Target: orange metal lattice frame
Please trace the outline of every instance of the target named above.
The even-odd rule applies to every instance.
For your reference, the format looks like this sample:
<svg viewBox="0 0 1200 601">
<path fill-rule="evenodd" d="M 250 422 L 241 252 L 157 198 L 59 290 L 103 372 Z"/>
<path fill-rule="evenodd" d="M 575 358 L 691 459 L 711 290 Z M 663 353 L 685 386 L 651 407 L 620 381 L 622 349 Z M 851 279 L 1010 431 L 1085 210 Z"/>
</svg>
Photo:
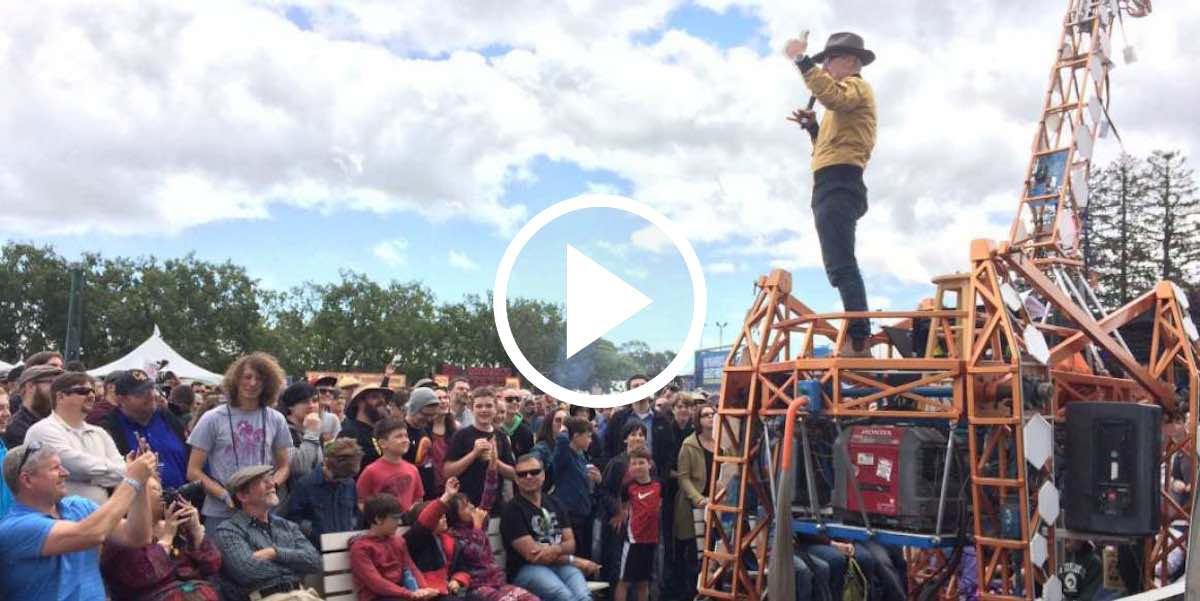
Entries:
<svg viewBox="0 0 1200 601">
<path fill-rule="evenodd" d="M 1200 356 L 1200 342 L 1194 336 L 1195 328 L 1181 303 L 1183 296 L 1171 282 L 1160 282 L 1155 290 L 1154 322 L 1148 367 L 1150 373 L 1174 390 L 1181 389 L 1188 391 L 1188 398 L 1184 400 L 1186 408 L 1182 418 L 1183 428 L 1165 437 L 1161 459 L 1164 473 L 1171 474 L 1172 462 L 1177 458 L 1184 460 L 1194 471 L 1197 465 L 1197 407 L 1200 384 L 1200 371 L 1197 367 Z M 1160 533 L 1148 546 L 1145 578 L 1148 583 L 1156 573 L 1166 573 L 1169 554 L 1175 550 L 1186 550 L 1187 537 L 1173 530 L 1172 524 L 1189 521 L 1195 485 L 1181 493 L 1175 493 L 1170 486 L 1170 477 L 1163 479 Z M 1189 323 L 1193 331 L 1188 331 Z"/>
<path fill-rule="evenodd" d="M 978 240 L 972 243 L 969 297 L 977 300 L 968 304 L 967 333 L 968 348 L 965 357 L 969 449 L 974 527 L 981 597 L 985 599 L 1034 599 L 1035 577 L 1041 582 L 1055 571 L 1055 559 L 1049 559 L 1044 572 L 1031 561 L 1030 544 L 1039 522 L 1035 497 L 1030 494 L 1031 468 L 1025 459 L 1023 390 L 1021 385 L 1011 385 L 1011 403 L 998 409 L 979 391 L 986 390 L 986 383 L 1000 377 L 1016 383 L 1021 381 L 1023 344 L 999 288 L 1007 275 L 990 242 Z M 1015 515 L 1016 533 L 1005 527 L 1005 513 Z M 1054 548 L 1054 529 L 1044 529 L 1048 547 Z M 1053 464 L 1048 462 L 1046 472 L 1052 474 Z"/>
<path fill-rule="evenodd" d="M 764 388 L 759 370 L 767 362 L 790 356 L 790 333 L 773 327 L 775 323 L 800 313 L 812 313 L 790 296 L 791 275 L 782 270 L 774 270 L 770 275 L 758 278 L 758 292 L 727 358 L 719 398 L 714 435 L 718 443 L 710 476 L 710 502 L 705 508 L 707 526 L 701 560 L 701 570 L 698 592 L 705 597 L 724 600 L 761 599 L 765 589 L 765 573 L 749 563 L 751 557 L 758 567 L 766 565 L 768 554 L 766 535 L 771 524 L 771 497 L 758 461 L 761 449 L 759 413 Z M 753 492 L 761 505 L 747 506 L 747 494 Z M 727 491 L 737 491 L 736 499 L 729 499 Z"/>
<path fill-rule="evenodd" d="M 1010 231 L 1009 242 L 1030 254 L 1067 264 L 1078 264 L 1078 244 L 1079 220 L 1076 207 L 1086 203 L 1087 180 L 1091 159 L 1091 148 L 1105 123 L 1108 100 L 1108 71 L 1111 64 L 1111 31 L 1117 17 L 1109 0 L 1068 0 L 1055 59 L 1033 143 L 1020 205 Z"/>
</svg>

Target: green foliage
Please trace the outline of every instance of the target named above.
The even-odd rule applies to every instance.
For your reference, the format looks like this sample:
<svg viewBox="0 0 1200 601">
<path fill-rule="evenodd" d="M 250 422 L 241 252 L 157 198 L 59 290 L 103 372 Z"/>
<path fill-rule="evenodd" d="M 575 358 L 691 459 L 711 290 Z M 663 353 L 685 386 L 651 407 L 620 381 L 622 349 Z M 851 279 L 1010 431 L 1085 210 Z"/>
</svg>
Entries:
<svg viewBox="0 0 1200 601">
<path fill-rule="evenodd" d="M 380 371 L 395 357 L 409 381 L 432 374 L 441 364 L 511 367 L 496 333 L 490 296 L 468 295 L 456 302 L 439 302 L 430 288 L 419 282 L 381 284 L 358 272 L 342 272 L 338 281 L 322 284 L 309 282 L 285 291 L 265 289 L 239 265 L 200 261 L 192 255 L 164 261 L 151 257 L 109 259 L 90 253 L 80 260 L 84 270 L 82 360 L 92 368 L 122 357 L 147 338 L 157 323 L 165 340 L 196 364 L 219 373 L 241 353 L 262 349 L 275 355 L 289 374 L 300 375 L 309 370 Z M 50 248 L 10 242 L 0 248 L 0 356 L 12 362 L 39 350 L 61 348 L 65 334 L 69 285 L 68 262 Z M 522 352 L 541 373 L 552 374 L 562 370 L 565 327 L 562 307 L 544 301 L 512 297 L 508 310 L 510 324 Z M 605 389 L 634 372 L 657 373 L 670 361 L 670 353 L 653 353 L 645 343 L 631 342 L 619 348 L 602 339 L 572 359 L 587 372 L 579 386 Z"/>
<path fill-rule="evenodd" d="M 1200 288 L 1200 204 L 1193 173 L 1186 165 L 1186 159 L 1178 152 L 1155 151 L 1146 159 L 1124 155 L 1103 169 L 1094 171 L 1090 184 L 1089 206 L 1083 214 L 1085 223 L 1083 250 L 1086 269 L 1099 277 L 1098 293 L 1109 308 L 1123 305 L 1154 286 L 1159 280 L 1170 279 L 1191 292 Z"/>
</svg>

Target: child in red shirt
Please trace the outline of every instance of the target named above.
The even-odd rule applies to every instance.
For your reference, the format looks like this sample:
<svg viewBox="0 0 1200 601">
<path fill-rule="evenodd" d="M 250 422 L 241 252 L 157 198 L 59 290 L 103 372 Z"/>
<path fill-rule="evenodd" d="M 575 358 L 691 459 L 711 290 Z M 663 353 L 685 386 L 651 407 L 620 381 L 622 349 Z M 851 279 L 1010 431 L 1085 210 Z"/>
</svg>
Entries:
<svg viewBox="0 0 1200 601">
<path fill-rule="evenodd" d="M 626 601 L 630 584 L 635 584 L 636 601 L 648 601 L 650 583 L 653 578 L 656 549 L 658 543 L 662 502 L 662 484 L 650 477 L 651 453 L 643 446 L 629 451 L 629 470 L 630 479 L 622 488 L 621 494 L 622 508 L 621 513 L 628 518 L 620 565 L 619 577 L 614 596 L 614 601 Z"/>
<path fill-rule="evenodd" d="M 352 539 L 349 546 L 351 571 L 358 586 L 358 601 L 377 601 L 387 599 L 397 599 L 405 601 L 419 601 L 433 598 L 440 594 L 438 590 L 425 586 L 423 577 L 410 556 L 404 538 L 395 535 L 400 524 L 401 512 L 399 501 L 393 496 L 385 493 L 377 495 L 366 502 L 363 511 L 363 518 L 369 526 L 368 532 Z"/>
<path fill-rule="evenodd" d="M 373 462 L 364 469 L 357 480 L 357 495 L 360 507 L 373 496 L 382 493 L 390 494 L 396 497 L 401 506 L 401 512 L 406 512 L 424 497 L 424 489 L 417 467 L 402 458 L 408 450 L 410 443 L 407 426 L 402 419 L 387 418 L 377 424 L 373 433 L 382 452 L 381 459 Z"/>
</svg>

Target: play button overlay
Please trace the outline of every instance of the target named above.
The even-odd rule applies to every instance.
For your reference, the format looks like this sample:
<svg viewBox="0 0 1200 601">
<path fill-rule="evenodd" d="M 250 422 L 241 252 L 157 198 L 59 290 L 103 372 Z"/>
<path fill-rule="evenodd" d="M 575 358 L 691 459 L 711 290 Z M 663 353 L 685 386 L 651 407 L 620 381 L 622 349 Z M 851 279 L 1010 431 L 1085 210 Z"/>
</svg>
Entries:
<svg viewBox="0 0 1200 601">
<path fill-rule="evenodd" d="M 566 355 L 568 359 L 591 343 L 644 309 L 653 302 L 650 298 L 569 244 L 566 247 L 566 281 L 567 285 L 566 318 L 567 347 Z"/>
<path fill-rule="evenodd" d="M 576 405 L 598 408 L 629 404 L 667 385 L 681 372 L 699 344 L 705 318 L 707 295 L 703 273 L 695 250 L 674 223 L 652 208 L 627 198 L 613 195 L 590 194 L 577 197 L 552 205 L 537 214 L 521 228 L 509 244 L 498 266 L 493 293 L 493 314 L 499 338 L 512 363 L 528 381 L 555 398 Z M 588 209 L 611 209 L 630 213 L 652 224 L 674 245 L 688 271 L 692 292 L 692 314 L 686 336 L 667 367 L 641 387 L 617 393 L 594 395 L 569 389 L 551 380 L 535 368 L 520 349 L 514 337 L 507 313 L 509 281 L 519 255 L 532 238 L 548 224 L 568 214 Z M 570 358 L 596 340 L 650 306 L 655 301 L 570 244 L 565 244 L 563 250 L 566 256 L 566 358 Z"/>
</svg>

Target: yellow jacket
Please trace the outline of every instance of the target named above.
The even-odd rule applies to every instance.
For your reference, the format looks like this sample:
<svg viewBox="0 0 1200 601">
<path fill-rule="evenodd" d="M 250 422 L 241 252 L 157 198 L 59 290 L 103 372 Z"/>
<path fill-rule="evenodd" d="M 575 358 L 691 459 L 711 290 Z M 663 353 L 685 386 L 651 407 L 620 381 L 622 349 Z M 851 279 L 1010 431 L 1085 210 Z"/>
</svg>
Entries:
<svg viewBox="0 0 1200 601">
<path fill-rule="evenodd" d="M 876 104 L 871 85 L 855 74 L 837 82 L 823 68 L 813 67 L 803 73 L 806 84 L 814 95 L 827 110 L 820 123 L 818 135 L 814 143 L 812 166 L 814 172 L 831 165 L 848 164 L 865 168 L 875 144 L 876 134 Z"/>
</svg>

